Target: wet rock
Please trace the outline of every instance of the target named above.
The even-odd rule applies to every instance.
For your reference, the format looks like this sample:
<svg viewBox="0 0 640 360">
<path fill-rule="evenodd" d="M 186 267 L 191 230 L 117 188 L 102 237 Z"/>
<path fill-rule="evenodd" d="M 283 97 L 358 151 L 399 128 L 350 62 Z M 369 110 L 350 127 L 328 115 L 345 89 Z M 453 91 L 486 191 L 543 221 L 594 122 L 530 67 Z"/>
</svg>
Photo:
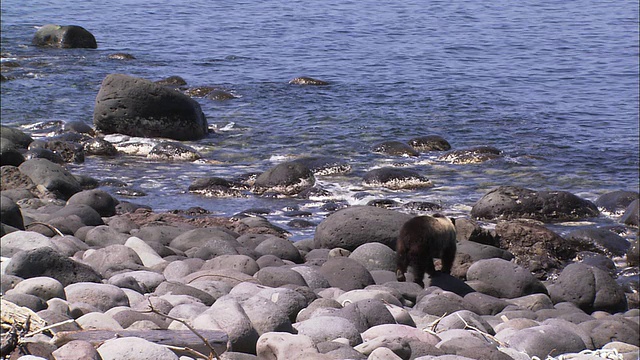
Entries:
<svg viewBox="0 0 640 360">
<path fill-rule="evenodd" d="M 495 229 L 496 236 L 499 240 L 501 248 L 507 250 L 514 255 L 516 264 L 522 266 L 535 274 L 539 278 L 545 279 L 549 273 L 559 270 L 562 266 L 562 260 L 568 260 L 574 257 L 577 249 L 556 233 L 548 229 L 543 225 L 532 221 L 518 220 L 512 221 L 499 221 Z"/>
<path fill-rule="evenodd" d="M 106 156 L 115 156 L 119 153 L 115 146 L 111 143 L 102 138 L 93 138 L 89 140 L 84 142 L 83 141 L 84 150 L 87 155 Z"/>
<path fill-rule="evenodd" d="M 636 240 L 632 242 L 627 252 L 626 256 L 628 265 L 631 266 L 635 266 L 637 267 L 640 263 L 640 249 L 638 240 L 636 238 Z"/>
<path fill-rule="evenodd" d="M 639 200 L 636 199 L 627 207 L 623 215 L 619 221 L 624 224 L 632 226 L 638 227 L 639 221 Z"/>
<path fill-rule="evenodd" d="M 215 89 L 211 91 L 206 95 L 207 100 L 208 99 L 218 101 L 222 101 L 234 99 L 239 97 L 232 93 L 224 90 L 219 89 Z"/>
<path fill-rule="evenodd" d="M 181 86 L 187 85 L 187 82 L 183 78 L 179 76 L 174 75 L 167 77 L 167 78 L 155 81 L 154 83 L 163 86 L 173 88 L 177 88 Z"/>
<path fill-rule="evenodd" d="M 245 187 L 238 183 L 218 177 L 210 177 L 208 178 L 202 178 L 194 180 L 189 186 L 188 190 L 191 192 L 210 197 L 242 197 L 243 195 L 242 191 Z"/>
<path fill-rule="evenodd" d="M 47 141 L 46 148 L 59 155 L 65 163 L 74 163 L 79 164 L 83 163 L 85 159 L 85 155 L 84 148 L 81 144 L 75 142 L 56 140 Z"/>
<path fill-rule="evenodd" d="M 21 230 L 24 230 L 24 223 L 22 215 L 20 208 L 14 201 L 4 195 L 0 197 L 0 216 L 2 223 L 3 223 Z"/>
<path fill-rule="evenodd" d="M 72 48 L 86 48 L 97 49 L 97 43 L 94 35 L 87 30 L 80 26 L 72 25 L 63 26 L 51 24 L 47 24 L 39 28 L 36 32 L 32 40 L 32 44 L 36 46 L 45 47 Z"/>
<path fill-rule="evenodd" d="M 611 276 L 606 272 L 598 268 L 579 263 L 575 263 L 567 266 L 560 274 L 554 283 L 548 287 L 551 298 L 555 303 L 565 301 L 573 303 L 585 312 L 590 313 L 597 311 L 605 311 L 613 313 L 627 310 L 627 301 L 623 290 Z"/>
<path fill-rule="evenodd" d="M 604 254 L 608 256 L 623 256 L 629 248 L 630 244 L 626 239 L 609 230 L 602 228 L 589 228 L 587 229 L 583 229 L 575 230 L 566 235 L 567 240 L 571 241 L 575 249 L 579 251 L 590 251 Z"/>
<path fill-rule="evenodd" d="M 13 256 L 6 269 L 6 274 L 18 276 L 24 279 L 41 276 L 51 277 L 57 280 L 65 286 L 73 283 L 82 282 L 99 282 L 103 279 L 97 272 L 87 265 L 75 261 L 58 253 L 50 247 L 44 247 L 18 253 Z"/>
<path fill-rule="evenodd" d="M 0 166 L 10 165 L 13 166 L 18 166 L 25 161 L 25 158 L 19 149 L 18 145 L 15 144 L 9 140 L 2 137 L 0 140 Z"/>
<path fill-rule="evenodd" d="M 351 171 L 351 165 L 347 161 L 332 157 L 324 156 L 311 156 L 309 157 L 305 157 L 293 160 L 294 163 L 301 163 L 312 171 L 315 176 L 321 176 L 341 174 L 345 174 Z"/>
<path fill-rule="evenodd" d="M 294 162 L 290 161 L 281 163 L 267 170 L 257 177 L 254 184 L 254 192 L 261 194 L 270 191 L 287 195 L 295 195 L 308 188 L 312 187 L 315 183 L 315 178 L 312 171 L 307 167 L 301 163 Z"/>
<path fill-rule="evenodd" d="M 501 186 L 485 194 L 472 208 L 471 214 L 474 218 L 491 220 L 502 219 L 506 220 L 510 219 L 523 218 L 538 220 L 545 222 L 550 221 L 566 221 L 577 220 L 597 216 L 599 212 L 595 204 L 564 191 L 536 191 L 513 186 Z"/>
<path fill-rule="evenodd" d="M 411 215 L 391 210 L 368 206 L 352 206 L 333 213 L 319 224 L 316 228 L 314 239 L 315 248 L 326 248 L 331 249 L 339 247 L 352 251 L 364 243 L 373 242 L 380 242 L 395 250 L 395 244 L 401 225 L 413 217 Z"/>
<path fill-rule="evenodd" d="M 367 172 L 363 177 L 363 184 L 371 186 L 381 186 L 392 190 L 407 189 L 415 189 L 419 188 L 432 187 L 433 185 L 429 179 L 412 170 L 408 169 L 391 167 L 384 167 L 382 168 L 374 169 Z"/>
<path fill-rule="evenodd" d="M 344 257 L 335 257 L 327 260 L 320 268 L 320 272 L 327 280 L 332 287 L 336 287 L 346 291 L 357 289 L 361 289 L 369 285 L 373 285 L 375 283 L 369 271 L 361 264 L 358 261 Z"/>
<path fill-rule="evenodd" d="M 32 148 L 24 153 L 25 160 L 36 159 L 40 158 L 41 159 L 46 159 L 54 163 L 59 164 L 64 164 L 65 162 L 61 155 L 49 149 L 41 148 Z"/>
<path fill-rule="evenodd" d="M 147 156 L 147 158 L 153 160 L 176 161 L 194 161 L 203 157 L 193 148 L 177 142 L 163 141 L 153 147 Z"/>
<path fill-rule="evenodd" d="M 32 159 L 26 161 L 19 166 L 20 172 L 26 175 L 37 185 L 41 185 L 49 191 L 60 194 L 62 198 L 67 199 L 76 193 L 82 190 L 81 186 L 75 177 L 63 167 L 48 160 L 44 159 Z"/>
<path fill-rule="evenodd" d="M 119 133 L 132 136 L 153 137 L 162 137 L 178 140 L 196 140 L 202 138 L 208 134 L 208 124 L 199 104 L 194 100 L 179 92 L 159 85 L 147 80 L 120 74 L 111 74 L 104 79 L 97 97 L 94 112 L 94 122 L 96 129 L 105 133 Z"/>
<path fill-rule="evenodd" d="M 33 138 L 29 135 L 22 131 L 18 129 L 2 125 L 0 128 L 0 132 L 3 143 L 6 139 L 7 140 L 16 145 L 16 148 L 23 149 L 27 149 L 28 145 L 33 142 Z"/>
<path fill-rule="evenodd" d="M 434 135 L 429 135 L 427 136 L 423 136 L 417 137 L 410 139 L 408 143 L 416 150 L 421 152 L 432 151 L 446 151 L 451 149 L 449 142 L 440 136 Z"/>
<path fill-rule="evenodd" d="M 135 56 L 132 55 L 127 53 L 115 53 L 107 55 L 108 59 L 117 60 L 132 60 L 136 59 Z"/>
<path fill-rule="evenodd" d="M 604 211 L 615 214 L 623 213 L 628 206 L 635 200 L 637 200 L 639 196 L 638 192 L 620 190 L 616 191 L 610 192 L 601 195 L 596 199 L 595 204 L 596 206 Z"/>
<path fill-rule="evenodd" d="M 403 156 L 407 157 L 412 156 L 419 156 L 419 154 L 413 147 L 406 143 L 399 141 L 386 141 L 381 143 L 374 145 L 373 152 L 389 155 L 396 156 Z"/>
<path fill-rule="evenodd" d="M 502 157 L 502 152 L 497 148 L 489 146 L 480 146 L 467 149 L 454 150 L 438 157 L 438 160 L 455 164 L 475 164 L 484 162 Z"/>
<path fill-rule="evenodd" d="M 116 215 L 115 207 L 119 202 L 109 194 L 102 190 L 95 189 L 93 190 L 86 190 L 75 194 L 66 202 L 69 204 L 84 204 L 89 206 L 100 214 L 101 217 L 108 217 Z"/>
<path fill-rule="evenodd" d="M 476 280 L 486 284 L 488 288 L 493 290 L 488 294 L 502 298 L 514 298 L 536 293 L 548 294 L 545 286 L 528 271 L 522 267 L 503 259 L 496 259 L 486 259 L 480 260 L 472 264 L 467 273 L 467 280 L 471 281 Z M 485 290 L 481 292 L 487 293 Z"/>
<path fill-rule="evenodd" d="M 314 85 L 318 86 L 325 85 L 329 85 L 329 83 L 325 81 L 309 77 L 303 77 L 305 76 L 301 77 L 297 77 L 289 81 L 289 84 L 300 85 Z"/>
</svg>

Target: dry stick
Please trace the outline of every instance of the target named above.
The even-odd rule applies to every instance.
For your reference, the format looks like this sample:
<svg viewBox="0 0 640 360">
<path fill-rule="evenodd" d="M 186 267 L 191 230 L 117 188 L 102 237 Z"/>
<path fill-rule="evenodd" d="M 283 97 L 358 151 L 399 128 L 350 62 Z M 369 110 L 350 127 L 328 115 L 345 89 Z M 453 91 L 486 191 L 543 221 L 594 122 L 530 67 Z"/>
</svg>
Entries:
<svg viewBox="0 0 640 360">
<path fill-rule="evenodd" d="M 29 337 L 48 330 L 64 325 L 75 322 L 75 319 L 70 319 L 60 322 L 38 329 L 23 336 L 25 337 Z"/>
<path fill-rule="evenodd" d="M 156 310 L 149 299 L 149 305 L 150 311 L 140 311 L 143 312 L 150 312 L 167 318 L 171 320 L 177 321 L 183 324 L 199 338 L 200 338 L 210 351 L 212 353 L 208 356 L 200 353 L 193 349 L 190 349 L 192 353 L 196 354 L 196 353 L 203 357 L 211 360 L 213 355 L 216 359 L 220 360 L 220 359 L 214 347 L 210 344 L 208 340 L 198 332 L 185 320 L 174 317 L 167 314 L 164 314 Z"/>
<path fill-rule="evenodd" d="M 469 329 L 477 332 L 484 336 L 486 338 L 493 341 L 502 347 L 510 347 L 509 345 L 499 340 L 494 336 L 487 333 L 486 332 L 479 329 L 478 328 L 468 324 L 460 315 L 461 314 L 455 313 L 464 324 L 465 325 L 465 329 Z"/>
</svg>

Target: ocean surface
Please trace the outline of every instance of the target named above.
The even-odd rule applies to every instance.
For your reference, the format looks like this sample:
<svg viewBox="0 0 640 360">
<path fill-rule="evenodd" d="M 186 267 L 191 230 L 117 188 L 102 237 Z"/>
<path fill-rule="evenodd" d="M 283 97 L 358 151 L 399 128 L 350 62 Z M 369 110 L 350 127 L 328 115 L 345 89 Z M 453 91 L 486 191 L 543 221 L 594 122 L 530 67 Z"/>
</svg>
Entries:
<svg viewBox="0 0 640 360">
<path fill-rule="evenodd" d="M 88 157 L 83 164 L 69 164 L 70 171 L 99 179 L 117 178 L 148 195 L 136 197 L 116 195 L 117 188 L 103 188 L 120 199 L 151 206 L 156 211 L 201 207 L 224 217 L 252 208 L 268 208 L 267 219 L 291 232 L 293 241 L 313 236 L 314 228 L 289 227 L 289 211 L 296 209 L 312 213 L 304 219 L 317 224 L 328 214 L 320 208 L 326 199 L 249 197 L 215 199 L 187 193 L 188 186 L 195 178 L 213 176 L 229 178 L 249 172 L 263 171 L 282 161 L 308 155 L 330 155 L 346 160 L 353 169 L 348 175 L 318 177 L 318 183 L 333 193 L 332 200 L 349 204 L 364 204 L 375 199 L 435 202 L 450 216 L 466 216 L 475 202 L 490 189 L 502 185 L 515 185 L 537 190 L 566 190 L 593 201 L 603 193 L 616 190 L 639 191 L 639 1 L 406 1 L 390 4 L 369 0 L 168 1 L 82 1 L 2 0 L 1 9 L 2 74 L 11 79 L 1 83 L 1 122 L 43 137 L 33 125 L 50 121 L 82 121 L 92 125 L 95 97 L 106 74 L 122 73 L 157 81 L 177 74 L 191 86 L 218 86 L 238 95 L 237 99 L 221 101 L 197 98 L 215 134 L 201 141 L 185 143 L 201 151 L 211 163 L 165 162 L 125 155 L 114 158 Z M 414 159 L 373 153 L 373 146 L 387 140 L 405 141 L 422 135 L 441 135 L 456 149 L 490 145 L 503 151 L 503 157 L 479 164 L 453 164 L 436 160 L 440 152 L 423 153 Z M 42 49 L 31 46 L 31 40 L 38 27 L 48 23 L 83 26 L 97 37 L 98 49 Z M 362 186 L 362 176 L 367 170 L 390 165 L 410 167 L 433 181 L 433 188 L 395 191 Z M 617 216 L 605 214 L 585 222 L 552 225 L 561 234 L 580 226 L 605 226 L 615 224 Z M 305 75 L 330 82 L 329 86 L 293 86 L 287 81 Z M 107 55 L 122 52 L 132 54 L 136 60 L 110 60 Z"/>
</svg>

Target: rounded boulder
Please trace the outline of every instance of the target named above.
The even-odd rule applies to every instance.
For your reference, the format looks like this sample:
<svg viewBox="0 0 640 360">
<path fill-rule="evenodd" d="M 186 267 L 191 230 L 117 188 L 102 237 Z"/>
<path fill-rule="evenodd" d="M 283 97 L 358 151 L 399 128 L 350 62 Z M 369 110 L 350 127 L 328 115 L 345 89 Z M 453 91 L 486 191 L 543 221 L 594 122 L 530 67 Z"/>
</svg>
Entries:
<svg viewBox="0 0 640 360">
<path fill-rule="evenodd" d="M 320 272 L 327 280 L 332 287 L 336 287 L 346 291 L 365 288 L 366 286 L 376 284 L 370 273 L 362 264 L 355 260 L 345 257 L 335 257 L 327 260 L 320 268 Z"/>
<path fill-rule="evenodd" d="M 32 44 L 36 46 L 45 47 L 70 48 L 84 48 L 97 49 L 97 43 L 94 35 L 84 28 L 76 25 L 67 25 L 63 26 L 51 24 L 47 24 L 39 28 L 36 32 L 32 40 Z"/>
<path fill-rule="evenodd" d="M 280 193 L 286 195 L 294 195 L 312 187 L 315 183 L 315 178 L 312 171 L 305 165 L 300 162 L 290 161 L 281 163 L 269 169 L 258 176 L 254 183 L 254 191 L 257 193 L 263 193 L 269 191 Z"/>
<path fill-rule="evenodd" d="M 539 293 L 548 294 L 544 285 L 532 275 L 530 271 L 512 262 L 502 259 L 495 258 L 493 259 L 485 259 L 474 262 L 469 268 L 467 274 L 467 280 L 472 281 L 478 281 L 483 283 L 488 287 L 480 292 L 487 293 L 486 289 L 490 289 L 489 294 L 501 298 L 514 298 L 535 293 Z"/>
</svg>

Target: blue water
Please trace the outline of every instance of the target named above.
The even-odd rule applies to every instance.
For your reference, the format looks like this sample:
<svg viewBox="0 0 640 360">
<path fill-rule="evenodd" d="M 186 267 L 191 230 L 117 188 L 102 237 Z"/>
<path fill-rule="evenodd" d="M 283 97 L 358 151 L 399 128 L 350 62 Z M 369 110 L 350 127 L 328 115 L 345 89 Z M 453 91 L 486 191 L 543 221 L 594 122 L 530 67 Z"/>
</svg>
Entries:
<svg viewBox="0 0 640 360">
<path fill-rule="evenodd" d="M 272 209 L 269 219 L 287 228 L 283 210 L 293 207 L 312 211 L 316 224 L 325 216 L 319 202 L 293 199 L 211 199 L 185 193 L 188 186 L 195 177 L 214 176 L 229 177 L 251 171 L 263 171 L 279 161 L 303 155 L 333 155 L 349 161 L 354 171 L 347 176 L 319 178 L 341 200 L 354 204 L 375 198 L 439 202 L 449 214 L 465 215 L 480 196 L 497 185 L 517 185 L 540 190 L 567 190 L 594 201 L 602 193 L 620 189 L 638 191 L 639 144 L 639 1 L 494 1 L 488 2 L 410 1 L 389 5 L 374 1 L 233 1 L 84 1 L 74 5 L 66 1 L 30 1 L 2 0 L 2 62 L 15 61 L 22 66 L 2 69 L 12 80 L 2 82 L 2 125 L 24 126 L 48 120 L 81 120 L 91 124 L 95 97 L 103 78 L 109 73 L 123 73 L 155 80 L 178 74 L 192 86 L 221 86 L 241 97 L 227 102 L 198 99 L 212 127 L 231 129 L 190 145 L 205 149 L 206 158 L 224 162 L 220 165 L 154 162 L 126 155 L 115 160 L 91 157 L 71 170 L 98 178 L 118 177 L 149 195 L 137 198 L 118 198 L 152 206 L 156 210 L 184 209 L 196 205 L 225 216 L 254 206 Z M 456 165 L 434 161 L 439 154 L 426 153 L 415 159 L 397 158 L 371 153 L 372 146 L 384 140 L 402 140 L 431 133 L 445 137 L 455 149 L 488 144 L 504 151 L 505 158 L 474 165 Z M 433 181 L 433 189 L 394 191 L 362 188 L 361 175 L 370 168 L 399 163 L 411 166 Z M 38 49 L 29 45 L 37 27 L 48 23 L 81 25 L 97 36 L 98 50 Z M 303 87 L 287 85 L 296 76 L 312 76 L 332 83 L 326 87 Z M 128 52 L 137 58 L 132 61 L 108 60 L 109 53 Z M 290 229 L 295 240 L 313 235 L 313 229 Z M 616 218 L 606 215 L 594 220 L 599 225 L 613 222 Z M 361 200 L 352 195 L 366 189 L 372 196 Z"/>
</svg>

